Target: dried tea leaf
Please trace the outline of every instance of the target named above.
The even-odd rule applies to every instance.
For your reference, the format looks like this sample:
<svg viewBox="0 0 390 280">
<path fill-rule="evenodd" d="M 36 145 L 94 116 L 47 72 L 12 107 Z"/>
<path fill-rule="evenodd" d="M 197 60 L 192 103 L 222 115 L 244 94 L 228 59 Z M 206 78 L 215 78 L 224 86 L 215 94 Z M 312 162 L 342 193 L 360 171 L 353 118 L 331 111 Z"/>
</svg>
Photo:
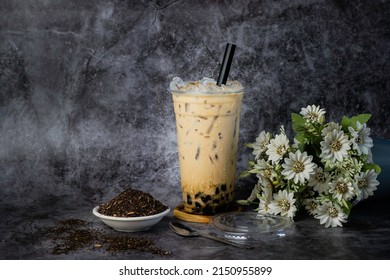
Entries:
<svg viewBox="0 0 390 280">
<path fill-rule="evenodd" d="M 154 215 L 165 211 L 168 207 L 150 195 L 149 193 L 138 190 L 132 188 L 128 188 L 106 203 L 100 204 L 98 212 L 106 216 L 121 217 L 136 217 Z"/>
</svg>

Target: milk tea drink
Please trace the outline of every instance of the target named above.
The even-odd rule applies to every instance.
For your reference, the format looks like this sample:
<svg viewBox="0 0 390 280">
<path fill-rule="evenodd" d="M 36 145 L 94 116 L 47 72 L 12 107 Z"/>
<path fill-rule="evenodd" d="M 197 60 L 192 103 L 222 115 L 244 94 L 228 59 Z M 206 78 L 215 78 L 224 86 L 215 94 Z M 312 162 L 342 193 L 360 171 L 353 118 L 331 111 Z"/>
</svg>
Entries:
<svg viewBox="0 0 390 280">
<path fill-rule="evenodd" d="M 176 123 L 182 194 L 183 194 L 184 210 L 189 213 L 202 214 L 214 214 L 228 209 L 234 198 L 234 188 L 236 177 L 236 165 L 241 105 L 244 91 L 240 83 L 231 80 L 225 85 L 217 86 L 214 80 L 206 78 L 200 81 L 190 82 L 185 83 L 178 78 L 174 78 L 170 85 L 170 89 L 173 98 Z"/>
</svg>

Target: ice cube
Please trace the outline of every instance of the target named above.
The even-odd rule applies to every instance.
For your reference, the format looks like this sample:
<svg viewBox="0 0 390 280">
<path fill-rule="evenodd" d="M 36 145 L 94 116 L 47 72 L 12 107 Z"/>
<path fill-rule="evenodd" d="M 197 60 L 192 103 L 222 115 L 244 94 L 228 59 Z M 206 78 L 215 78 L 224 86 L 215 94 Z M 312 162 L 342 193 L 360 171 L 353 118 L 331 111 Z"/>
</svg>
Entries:
<svg viewBox="0 0 390 280">
<path fill-rule="evenodd" d="M 172 90 L 176 90 L 180 89 L 180 87 L 185 85 L 185 84 L 181 78 L 179 77 L 174 77 L 170 83 L 170 89 Z"/>
<path fill-rule="evenodd" d="M 175 77 L 171 80 L 174 82 L 179 85 L 183 85 L 184 84 L 183 80 L 179 77 Z"/>
<path fill-rule="evenodd" d="M 213 78 L 203 77 L 201 80 L 201 82 L 202 84 L 207 86 L 209 84 L 216 84 L 216 82 Z"/>
</svg>

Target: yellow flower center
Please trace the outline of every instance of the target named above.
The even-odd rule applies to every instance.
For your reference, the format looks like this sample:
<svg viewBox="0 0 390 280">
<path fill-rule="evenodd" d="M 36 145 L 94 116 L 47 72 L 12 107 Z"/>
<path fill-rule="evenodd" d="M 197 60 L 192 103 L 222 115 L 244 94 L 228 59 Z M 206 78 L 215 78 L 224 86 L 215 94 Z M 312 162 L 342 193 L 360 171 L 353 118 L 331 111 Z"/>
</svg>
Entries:
<svg viewBox="0 0 390 280">
<path fill-rule="evenodd" d="M 358 187 L 361 189 L 365 188 L 369 185 L 368 184 L 366 179 L 361 179 L 363 180 L 359 180 L 357 183 Z"/>
<path fill-rule="evenodd" d="M 327 209 L 327 214 L 332 218 L 336 218 L 338 215 L 338 210 L 336 208 L 332 207 L 331 207 Z"/>
<path fill-rule="evenodd" d="M 286 149 L 284 145 L 279 145 L 281 146 L 278 146 L 276 150 L 277 154 L 282 156 L 283 155 L 286 153 Z"/>
<path fill-rule="evenodd" d="M 355 141 L 357 144 L 363 144 L 364 142 L 364 138 L 360 136 L 358 136 Z"/>
<path fill-rule="evenodd" d="M 272 174 L 272 173 L 270 169 L 265 169 L 264 172 L 264 176 L 267 178 L 271 178 Z"/>
<path fill-rule="evenodd" d="M 339 142 L 341 141 L 335 140 L 330 144 L 330 146 L 332 150 L 332 151 L 336 152 L 340 150 L 342 146 L 343 145 Z"/>
<path fill-rule="evenodd" d="M 341 194 L 345 194 L 348 190 L 348 187 L 347 183 L 343 182 L 338 182 L 336 186 L 336 188 L 337 192 Z"/>
<path fill-rule="evenodd" d="M 321 172 L 322 173 L 318 173 L 315 175 L 315 179 L 319 182 L 324 183 L 326 180 L 325 174 Z"/>
<path fill-rule="evenodd" d="M 295 173 L 300 173 L 304 171 L 304 165 L 301 161 L 297 161 L 293 164 L 292 168 Z"/>
<path fill-rule="evenodd" d="M 290 209 L 290 204 L 288 200 L 287 199 L 283 199 L 279 201 L 279 206 L 281 207 L 282 211 L 286 212 L 287 211 Z"/>
<path fill-rule="evenodd" d="M 313 122 L 317 120 L 318 116 L 319 115 L 314 112 L 310 112 L 308 115 L 308 119 Z"/>
</svg>

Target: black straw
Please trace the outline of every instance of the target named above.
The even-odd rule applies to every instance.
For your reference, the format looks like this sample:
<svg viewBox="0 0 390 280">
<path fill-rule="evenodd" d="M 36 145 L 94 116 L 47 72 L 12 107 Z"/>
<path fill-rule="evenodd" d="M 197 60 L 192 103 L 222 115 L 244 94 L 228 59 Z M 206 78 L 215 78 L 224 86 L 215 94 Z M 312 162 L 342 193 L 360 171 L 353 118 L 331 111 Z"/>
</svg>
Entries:
<svg viewBox="0 0 390 280">
<path fill-rule="evenodd" d="M 227 43 L 222 63 L 220 70 L 219 77 L 218 75 L 217 85 L 220 86 L 223 84 L 226 84 L 228 77 L 233 58 L 236 46 L 237 45 L 235 45 L 231 43 Z"/>
</svg>

